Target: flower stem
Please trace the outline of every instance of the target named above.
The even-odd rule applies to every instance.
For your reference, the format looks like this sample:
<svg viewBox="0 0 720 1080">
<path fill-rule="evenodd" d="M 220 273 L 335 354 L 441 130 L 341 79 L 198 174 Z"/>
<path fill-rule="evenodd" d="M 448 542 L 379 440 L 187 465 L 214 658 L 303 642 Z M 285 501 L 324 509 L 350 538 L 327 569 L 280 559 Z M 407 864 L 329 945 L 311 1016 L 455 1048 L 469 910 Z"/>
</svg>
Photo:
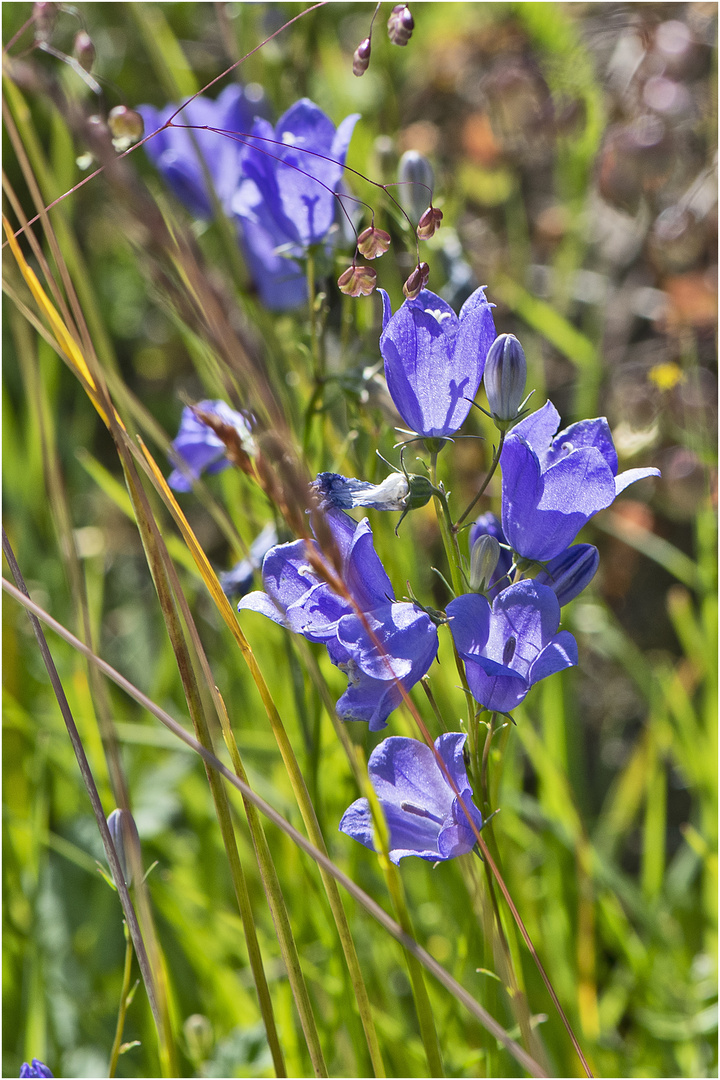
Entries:
<svg viewBox="0 0 720 1080">
<path fill-rule="evenodd" d="M 437 485 L 437 451 L 432 451 L 430 464 L 431 482 L 436 491 L 434 498 L 434 503 L 447 561 L 450 569 L 452 586 L 458 596 L 467 590 L 464 578 L 456 532 L 453 527 L 446 496 L 442 488 Z"/>
<path fill-rule="evenodd" d="M 462 524 L 471 512 L 487 488 L 498 466 L 505 438 L 506 433 L 501 431 L 498 445 L 494 454 L 490 469 L 484 481 L 476 495 L 452 528 L 453 535 L 455 535 Z"/>
<path fill-rule="evenodd" d="M 120 1053 L 125 1018 L 130 998 L 130 982 L 133 953 L 132 942 L 125 922 L 123 922 L 124 932 L 126 943 L 124 969 L 116 1029 L 111 1055 L 108 1073 L 109 1078 L 114 1078 Z"/>
</svg>

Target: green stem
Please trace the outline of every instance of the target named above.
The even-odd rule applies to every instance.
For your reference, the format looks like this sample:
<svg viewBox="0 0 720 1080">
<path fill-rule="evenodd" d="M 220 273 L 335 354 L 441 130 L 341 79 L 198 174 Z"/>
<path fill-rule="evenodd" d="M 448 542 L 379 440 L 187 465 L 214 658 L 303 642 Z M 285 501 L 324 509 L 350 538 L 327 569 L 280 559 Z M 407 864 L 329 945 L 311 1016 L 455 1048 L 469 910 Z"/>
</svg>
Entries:
<svg viewBox="0 0 720 1080">
<path fill-rule="evenodd" d="M 126 944 L 124 970 L 116 1030 L 112 1048 L 108 1074 L 109 1078 L 114 1078 L 120 1053 L 125 1018 L 129 1002 L 131 973 L 133 953 L 132 942 L 126 924 L 123 922 Z"/>
<path fill-rule="evenodd" d="M 430 464 L 431 482 L 436 491 L 434 498 L 434 503 L 447 561 L 450 569 L 452 586 L 458 596 L 468 590 L 464 578 L 456 532 L 453 529 L 452 520 L 444 490 L 437 484 L 437 451 L 432 451 Z"/>
<path fill-rule="evenodd" d="M 311 352 L 313 361 L 313 374 L 316 385 L 321 385 L 324 379 L 323 360 L 320 348 L 316 304 L 315 273 L 314 256 L 309 249 L 306 258 L 306 271 L 308 294 L 308 307 L 310 322 Z"/>
<path fill-rule="evenodd" d="M 422 1039 L 429 1067 L 429 1077 L 445 1077 L 432 1007 L 425 982 L 422 966 L 414 955 L 406 950 L 405 952 Z M 381 860 L 397 919 L 406 934 L 414 938 L 415 936 L 402 883 L 397 867 L 390 862 L 386 855 Z"/>
<path fill-rule="evenodd" d="M 505 439 L 506 432 L 501 431 L 498 445 L 494 454 L 490 469 L 484 481 L 475 497 L 452 528 L 453 534 L 456 534 L 458 530 L 484 493 L 488 486 L 497 468 Z"/>
</svg>

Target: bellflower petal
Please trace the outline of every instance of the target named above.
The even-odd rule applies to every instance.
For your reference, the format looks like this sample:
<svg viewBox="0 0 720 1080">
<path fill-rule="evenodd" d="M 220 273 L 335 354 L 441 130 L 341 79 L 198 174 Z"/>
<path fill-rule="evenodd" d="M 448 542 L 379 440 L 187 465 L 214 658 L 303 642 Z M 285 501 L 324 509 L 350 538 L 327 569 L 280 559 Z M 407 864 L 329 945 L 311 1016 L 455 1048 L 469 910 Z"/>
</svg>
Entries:
<svg viewBox="0 0 720 1080">
<path fill-rule="evenodd" d="M 380 349 L 384 359 L 388 389 L 403 420 L 415 432 L 426 437 L 442 437 L 456 432 L 466 418 L 482 378 L 486 356 L 495 335 L 491 309 L 482 289 L 476 290 L 463 306 L 459 318 L 445 300 L 423 288 L 414 300 L 406 300 L 393 317 L 387 318 L 390 303 L 383 294 L 384 326 L 380 341 Z"/>
<path fill-rule="evenodd" d="M 274 524 L 269 523 L 252 542 L 249 549 L 248 557 L 239 561 L 228 571 L 219 573 L 218 578 L 225 594 L 229 597 L 242 597 L 250 590 L 255 572 L 262 564 L 263 559 L 272 546 L 276 546 L 278 542 L 277 532 Z"/>
<path fill-rule="evenodd" d="M 370 755 L 368 766 L 369 775 L 387 822 L 390 839 L 390 860 L 397 865 L 401 858 L 412 855 L 434 862 L 445 860 L 471 851 L 477 840 L 468 820 L 468 812 L 477 830 L 482 829 L 483 817 L 472 802 L 473 794 L 468 781 L 462 753 L 466 736 L 458 733 L 440 735 L 434 746 L 459 794 L 459 799 L 430 747 L 417 740 L 394 736 L 383 741 Z M 372 819 L 367 799 L 359 799 L 350 806 L 341 820 L 339 829 L 372 850 L 374 846 Z"/>
<path fill-rule="evenodd" d="M 502 525 L 512 549 L 525 558 L 544 562 L 559 556 L 572 542 L 580 530 L 595 513 L 611 505 L 617 493 L 630 483 L 649 475 L 660 475 L 656 469 L 637 469 L 617 476 L 617 457 L 606 418 L 581 421 L 555 435 L 560 416 L 549 401 L 544 407 L 517 424 L 506 438 L 500 460 L 502 471 Z"/>
<path fill-rule="evenodd" d="M 591 544 L 577 544 L 568 548 L 561 554 L 547 563 L 544 570 L 535 575 L 535 582 L 552 588 L 558 598 L 560 606 L 564 606 L 581 593 L 590 582 L 597 571 L 599 563 L 599 551 Z"/>
<path fill-rule="evenodd" d="M 186 492 L 191 490 L 193 480 L 198 479 L 203 472 L 213 474 L 229 466 L 230 462 L 226 456 L 226 445 L 212 429 L 197 416 L 196 410 L 210 414 L 226 425 L 235 429 L 244 448 L 250 454 L 254 453 L 255 447 L 251 432 L 252 419 L 249 415 L 238 412 L 221 400 L 203 400 L 193 407 L 184 406 L 178 435 L 172 444 L 175 455 L 182 460 L 184 467 L 175 469 L 168 478 L 168 485 L 176 491 Z"/>
<path fill-rule="evenodd" d="M 408 481 L 402 473 L 392 473 L 378 485 L 352 478 L 347 478 L 335 473 L 323 472 L 318 475 L 312 486 L 326 505 L 344 510 L 362 507 L 392 511 L 405 509 L 405 504 L 409 489 Z"/>
<path fill-rule="evenodd" d="M 310 562 L 311 553 L 320 561 L 325 557 L 316 541 L 299 541 L 272 547 L 263 561 L 264 592 L 253 592 L 241 599 L 238 609 L 256 611 L 313 641 L 326 644 L 331 660 L 348 676 L 348 689 L 336 705 L 340 718 L 367 720 L 371 730 L 379 730 L 403 698 L 399 680 L 407 691 L 427 672 L 438 651 L 437 629 L 427 614 L 412 603 L 396 603 L 392 586 L 374 548 L 368 519 L 356 523 L 340 510 L 328 510 L 324 515 L 342 561 L 341 577 L 352 602 L 336 594 Z"/>
<path fill-rule="evenodd" d="M 33 1058 L 31 1064 L 23 1063 L 19 1073 L 19 1078 L 52 1078 L 54 1074 L 49 1069 L 46 1065 L 37 1058 Z"/>
<path fill-rule="evenodd" d="M 510 586 L 497 596 L 491 609 L 487 600 L 479 594 L 466 594 L 456 598 L 447 607 L 451 632 L 459 653 L 465 661 L 469 687 L 476 700 L 487 709 L 508 712 L 523 700 L 534 683 L 563 668 L 577 663 L 577 647 L 573 636 L 565 631 L 559 633 L 560 607 L 555 593 L 548 587 L 526 579 Z"/>
</svg>

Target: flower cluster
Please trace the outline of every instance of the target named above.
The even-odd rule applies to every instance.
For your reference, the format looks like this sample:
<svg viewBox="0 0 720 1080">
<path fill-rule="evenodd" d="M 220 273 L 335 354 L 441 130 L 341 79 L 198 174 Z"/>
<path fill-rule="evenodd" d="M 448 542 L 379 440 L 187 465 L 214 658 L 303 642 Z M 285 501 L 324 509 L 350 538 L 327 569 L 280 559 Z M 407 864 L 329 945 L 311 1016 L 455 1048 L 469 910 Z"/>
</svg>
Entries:
<svg viewBox="0 0 720 1080">
<path fill-rule="evenodd" d="M 268 107 L 260 88 L 229 86 L 214 100 L 197 95 L 182 106 L 170 105 L 160 111 L 148 105 L 138 107 L 148 133 L 159 132 L 145 143 L 147 153 L 176 196 L 198 217 L 212 217 L 213 193 L 222 211 L 235 222 L 247 264 L 264 305 L 272 310 L 293 309 L 308 299 L 304 259 L 309 251 L 329 253 L 341 230 L 338 221 L 338 193 L 342 192 L 342 172 L 357 113 L 344 119 L 337 129 L 319 107 L 307 98 L 297 101 L 273 127 L 267 118 Z"/>
<path fill-rule="evenodd" d="M 335 706 L 340 719 L 366 721 L 371 732 L 380 731 L 411 689 L 429 670 L 439 650 L 438 626 L 445 622 L 479 715 L 509 714 L 522 703 L 535 683 L 578 663 L 578 647 L 571 633 L 561 627 L 561 609 L 583 591 L 598 570 L 599 554 L 592 544 L 574 542 L 582 527 L 631 483 L 659 473 L 651 467 L 618 472 L 618 459 L 606 419 L 583 420 L 558 432 L 561 417 L 550 401 L 528 415 L 525 398 L 526 364 L 523 348 L 513 335 L 496 335 L 491 305 L 480 287 L 467 299 L 459 313 L 433 292 L 418 286 L 395 313 L 384 290 L 382 331 L 379 341 L 389 393 L 413 441 L 423 442 L 433 465 L 428 475 L 408 473 L 400 456 L 401 468 L 377 483 L 324 471 L 312 482 L 309 501 L 315 538 L 279 544 L 273 530 L 258 538 L 248 559 L 235 569 L 237 593 L 245 593 L 262 553 L 263 590 L 244 595 L 237 606 L 263 615 L 327 649 L 331 662 L 347 676 L 348 686 Z M 390 858 L 395 862 L 408 855 L 439 862 L 473 850 L 484 819 L 475 805 L 464 756 L 465 734 L 451 731 L 430 744 L 392 735 L 375 748 L 369 759 L 369 776 L 386 821 Z M 258 219 L 265 231 L 291 230 L 294 249 L 322 244 L 332 225 L 332 208 L 322 195 L 340 182 L 339 168 L 331 159 L 343 158 L 355 118 L 349 118 L 337 131 L 317 118 L 307 102 L 291 111 L 294 127 L 255 121 L 252 143 L 243 150 L 243 182 L 271 192 Z M 455 592 L 442 613 L 423 608 L 417 601 L 398 601 L 375 549 L 369 519 L 355 520 L 345 513 L 359 508 L 407 513 L 434 498 L 444 519 Z M 453 525 L 447 495 L 435 472 L 438 454 L 464 424 L 483 380 L 491 419 L 501 436 L 493 467 L 501 470 L 501 516 L 482 513 L 470 527 L 468 559 L 450 542 L 471 508 Z M 186 408 L 173 454 L 185 463 L 170 479 L 181 491 L 204 470 L 213 473 L 252 451 L 252 419 L 217 401 Z M 369 848 L 376 847 L 372 805 L 361 797 L 344 814 L 339 828 Z M 326 148 L 315 171 L 323 180 L 319 192 L 293 174 L 299 163 L 290 134 L 303 130 L 305 142 Z M 290 150 L 264 158 L 256 141 L 282 140 Z M 469 767 L 475 784 L 480 776 L 476 759 Z M 232 454 L 228 430 L 241 446 Z"/>
</svg>

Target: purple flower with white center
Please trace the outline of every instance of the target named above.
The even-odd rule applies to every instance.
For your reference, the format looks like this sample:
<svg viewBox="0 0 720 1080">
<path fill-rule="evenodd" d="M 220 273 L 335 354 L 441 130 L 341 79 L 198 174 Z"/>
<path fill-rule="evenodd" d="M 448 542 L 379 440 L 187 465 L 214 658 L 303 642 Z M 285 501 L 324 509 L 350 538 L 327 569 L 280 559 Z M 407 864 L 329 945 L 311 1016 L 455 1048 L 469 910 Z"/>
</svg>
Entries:
<svg viewBox="0 0 720 1080">
<path fill-rule="evenodd" d="M 265 556 L 272 547 L 277 545 L 278 540 L 277 531 L 273 523 L 268 523 L 251 543 L 248 556 L 235 564 L 229 571 L 222 572 L 217 576 L 224 593 L 230 598 L 244 596 L 251 588 L 255 571 L 259 569 Z"/>
<path fill-rule="evenodd" d="M 482 536 L 487 534 L 495 538 L 501 546 L 499 559 L 495 570 L 490 579 L 489 588 L 485 591 L 491 599 L 510 584 L 509 576 L 512 565 L 512 554 L 507 548 L 501 545 L 508 545 L 499 520 L 492 512 L 487 512 L 476 519 L 469 531 L 469 547 L 471 552 L 476 541 Z"/>
<path fill-rule="evenodd" d="M 184 406 L 178 435 L 172 444 L 175 458 L 181 459 L 183 466 L 175 468 L 168 478 L 168 486 L 179 492 L 191 491 L 193 480 L 197 480 L 204 471 L 210 474 L 217 473 L 232 464 L 226 456 L 227 446 L 209 425 L 201 420 L 197 413 L 206 413 L 216 417 L 224 425 L 234 429 L 238 436 L 243 449 L 250 455 L 255 454 L 255 446 L 251 431 L 251 418 L 233 409 L 222 400 L 204 400 L 193 406 Z"/>
<path fill-rule="evenodd" d="M 349 115 L 337 128 L 317 105 L 305 97 L 291 106 L 274 127 L 266 120 L 257 119 L 241 152 L 243 180 L 232 198 L 231 209 L 242 224 L 249 264 L 265 305 L 273 309 L 295 306 L 304 302 L 307 295 L 304 271 L 297 261 L 311 247 L 327 244 L 338 230 L 336 224 L 338 213 L 336 192 L 341 192 L 345 158 L 358 114 Z"/>
<path fill-rule="evenodd" d="M 380 349 L 384 359 L 387 385 L 398 412 L 411 430 L 427 438 L 438 438 L 451 435 L 459 429 L 467 416 L 480 384 L 488 351 L 495 337 L 492 306 L 485 298 L 484 290 L 480 287 L 467 299 L 458 316 L 444 300 L 427 289 L 421 290 L 415 299 L 405 301 L 393 316 L 387 292 L 380 290 L 383 301 L 383 330 L 380 340 Z"/>
<path fill-rule="evenodd" d="M 346 510 L 361 507 L 383 510 L 403 510 L 409 490 L 408 481 L 402 473 L 392 473 L 378 485 L 352 478 L 348 478 L 336 473 L 320 472 L 312 485 L 324 505 L 338 509 Z"/>
<path fill-rule="evenodd" d="M 502 471 L 502 525 L 512 549 L 524 558 L 545 562 L 561 554 L 572 542 L 579 531 L 594 514 L 610 505 L 621 491 L 639 479 L 661 475 L 656 468 L 632 469 L 617 475 L 618 461 L 607 420 L 602 418 L 581 421 L 556 434 L 561 417 L 549 400 L 545 406 L 517 424 L 506 438 L 500 460 Z"/>
<path fill-rule="evenodd" d="M 371 753 L 368 764 L 369 776 L 385 816 L 390 836 L 390 859 L 396 865 L 401 858 L 412 855 L 434 862 L 445 860 L 473 851 L 477 838 L 468 820 L 468 812 L 478 832 L 483 826 L 482 815 L 472 802 L 473 793 L 470 787 L 463 757 L 464 733 L 442 734 L 435 742 L 435 748 L 456 788 L 456 793 L 429 746 L 415 739 L 400 737 L 388 737 Z M 355 800 L 343 816 L 338 829 L 375 851 L 372 818 L 367 798 Z"/>
<path fill-rule="evenodd" d="M 535 575 L 534 581 L 552 588 L 561 607 L 566 605 L 583 591 L 594 577 L 599 565 L 599 553 L 597 548 L 589 544 L 577 544 L 569 547 L 560 555 L 548 562 L 543 570 Z"/>
<path fill-rule="evenodd" d="M 577 644 L 569 631 L 558 631 L 560 620 L 560 605 L 553 590 L 532 580 L 523 580 L 508 587 L 496 597 L 491 608 L 486 598 L 476 593 L 463 595 L 451 601 L 446 608 L 455 645 L 465 664 L 469 688 L 476 701 L 490 711 L 509 712 L 522 702 L 533 684 L 544 678 L 578 662 Z"/>
<path fill-rule="evenodd" d="M 208 188 L 203 162 L 211 179 L 221 206 L 227 211 L 231 199 L 241 180 L 240 143 L 233 137 L 248 131 L 257 115 L 267 111 L 262 90 L 258 87 L 244 88 L 234 84 L 229 86 L 214 100 L 201 96 L 189 100 L 173 121 L 172 126 L 164 129 L 144 144 L 145 151 L 178 199 L 193 213 L 202 218 L 212 217 L 212 202 Z M 150 105 L 139 105 L 138 110 L 142 117 L 147 135 L 160 128 L 178 111 L 179 105 L 171 104 L 160 110 Z M 201 130 L 206 127 L 218 129 L 214 131 Z"/>
<path fill-rule="evenodd" d="M 313 641 L 326 644 L 332 662 L 348 675 L 348 689 L 338 702 L 337 711 L 340 718 L 368 721 L 371 732 L 385 727 L 388 714 L 402 701 L 402 687 L 406 692 L 426 673 L 438 651 L 437 629 L 427 614 L 412 603 L 396 602 L 390 582 L 374 549 L 368 519 L 356 523 L 341 511 L 329 510 L 325 516 L 342 561 L 341 578 L 353 602 L 337 594 L 310 562 L 309 544 L 318 560 L 327 562 L 317 542 L 301 540 L 271 548 L 263 561 L 263 581 L 266 592 L 253 592 L 241 600 L 237 608 L 256 611 Z"/>
<path fill-rule="evenodd" d="M 33 1058 L 31 1064 L 23 1063 L 20 1070 L 19 1077 L 21 1078 L 44 1078 L 53 1077 L 53 1075 L 46 1065 L 36 1058 Z"/>
</svg>

